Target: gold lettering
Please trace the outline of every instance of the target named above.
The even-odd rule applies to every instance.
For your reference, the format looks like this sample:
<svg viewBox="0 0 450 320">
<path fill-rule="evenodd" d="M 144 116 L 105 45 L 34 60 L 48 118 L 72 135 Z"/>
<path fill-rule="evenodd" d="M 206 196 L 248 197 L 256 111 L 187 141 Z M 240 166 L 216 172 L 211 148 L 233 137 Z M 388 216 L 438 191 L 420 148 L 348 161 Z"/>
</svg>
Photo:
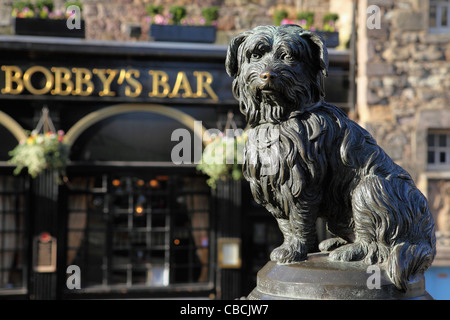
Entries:
<svg viewBox="0 0 450 320">
<path fill-rule="evenodd" d="M 22 71 L 19 67 L 15 66 L 2 66 L 0 70 L 5 71 L 5 88 L 0 90 L 2 94 L 13 94 L 15 94 L 13 95 L 20 94 L 23 90 Z M 14 87 L 14 82 L 16 85 L 15 89 Z"/>
<path fill-rule="evenodd" d="M 70 70 L 66 68 L 62 67 L 52 67 L 51 70 L 55 75 L 55 83 L 54 90 L 51 90 L 51 94 L 54 95 L 64 95 L 62 96 L 70 95 L 74 87 L 74 85 L 71 79 L 72 74 Z M 63 91 L 63 85 L 65 85 L 65 89 Z"/>
<path fill-rule="evenodd" d="M 162 71 L 158 71 L 150 70 L 149 73 L 152 77 L 152 92 L 149 93 L 149 97 L 158 97 L 160 98 L 167 97 L 170 91 L 170 87 L 168 83 L 168 76 L 166 72 Z M 163 90 L 161 93 L 159 90 L 161 86 Z"/>
<path fill-rule="evenodd" d="M 94 90 L 94 85 L 92 81 L 91 82 L 92 76 L 92 74 L 90 70 L 85 68 L 72 68 L 72 72 L 75 73 L 75 90 L 71 93 L 74 95 L 89 96 Z M 83 85 L 86 85 L 86 90 L 83 90 Z"/>
<path fill-rule="evenodd" d="M 41 66 L 33 66 L 26 71 L 23 76 L 23 82 L 26 89 L 31 93 L 35 95 L 42 95 L 48 93 L 52 88 L 54 84 L 54 78 L 52 73 L 47 69 Z M 44 75 L 45 79 L 45 84 L 41 89 L 37 89 L 33 87 L 31 80 L 32 76 L 37 72 L 41 72 Z"/>
<path fill-rule="evenodd" d="M 172 93 L 169 94 L 169 98 L 180 97 L 179 90 L 181 89 L 185 91 L 182 95 L 183 98 L 188 98 L 193 96 L 193 93 L 189 82 L 185 72 L 182 71 L 178 72 L 177 77 Z"/>
<path fill-rule="evenodd" d="M 203 91 L 205 90 L 214 101 L 218 101 L 218 97 L 214 91 L 211 87 L 211 85 L 213 81 L 213 77 L 209 72 L 203 71 L 196 71 L 192 74 L 197 77 L 197 91 L 195 95 L 195 97 L 200 98 L 207 98 L 207 94 Z"/>
<path fill-rule="evenodd" d="M 98 75 L 103 85 L 103 90 L 99 92 L 99 96 L 115 96 L 115 92 L 110 91 L 110 86 L 113 80 L 118 73 L 118 70 L 106 69 L 99 69 L 93 68 L 93 73 Z M 107 78 L 105 75 L 106 72 L 109 76 Z"/>
<path fill-rule="evenodd" d="M 134 87 L 135 91 L 133 93 L 131 90 L 130 86 L 127 85 L 125 88 L 125 95 L 128 97 L 137 97 L 141 94 L 142 90 L 142 84 L 137 80 L 140 76 L 140 72 L 137 70 L 132 69 L 132 70 L 127 71 L 125 78 L 128 84 Z M 133 78 L 132 75 L 137 78 Z"/>
</svg>

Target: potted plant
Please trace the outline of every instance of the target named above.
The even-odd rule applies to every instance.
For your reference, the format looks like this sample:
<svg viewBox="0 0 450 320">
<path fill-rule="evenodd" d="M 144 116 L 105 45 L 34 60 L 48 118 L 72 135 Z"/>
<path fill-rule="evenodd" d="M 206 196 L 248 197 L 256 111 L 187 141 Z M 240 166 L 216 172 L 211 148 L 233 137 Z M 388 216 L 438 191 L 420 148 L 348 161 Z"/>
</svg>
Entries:
<svg viewBox="0 0 450 320">
<path fill-rule="evenodd" d="M 185 7 L 181 6 L 173 6 L 171 7 L 167 16 L 163 16 L 163 8 L 160 6 L 148 6 L 147 11 L 151 18 L 150 36 L 153 40 L 158 41 L 192 42 L 213 43 L 216 39 L 216 21 L 218 17 L 218 7 L 213 7 L 202 9 L 202 19 L 197 19 L 187 18 L 187 12 Z"/>
<path fill-rule="evenodd" d="M 70 23 L 66 20 L 71 17 L 73 13 L 67 13 L 67 8 L 72 5 L 77 6 L 81 12 L 82 6 L 80 1 L 72 2 L 67 2 L 65 5 L 66 11 L 54 10 L 54 5 L 53 0 L 41 0 L 34 3 L 34 4 L 30 1 L 19 1 L 13 3 L 13 10 L 12 12 L 14 33 L 18 35 L 49 36 L 71 37 L 78 38 L 85 38 L 85 27 L 84 20 L 79 17 L 74 19 L 80 19 L 79 24 L 73 28 L 69 28 Z"/>
<path fill-rule="evenodd" d="M 242 132 L 240 135 L 229 137 L 221 132 L 217 135 L 213 137 L 209 144 L 205 148 L 202 154 L 202 159 L 201 163 L 197 165 L 197 170 L 209 176 L 207 183 L 211 188 L 216 189 L 218 181 L 225 181 L 231 179 L 236 181 L 242 179 L 243 150 L 245 145 L 246 137 L 246 133 Z"/>
<path fill-rule="evenodd" d="M 336 26 L 336 23 L 339 18 L 339 15 L 334 13 L 329 13 L 323 16 L 323 25 L 322 29 L 318 33 L 322 36 L 326 43 L 327 47 L 332 48 L 339 46 L 339 33 Z"/>
<path fill-rule="evenodd" d="M 304 11 L 297 14 L 297 19 L 299 20 L 299 24 L 301 27 L 305 29 L 314 31 L 313 26 L 315 17 L 315 13 L 313 12 L 308 11 Z"/>
</svg>

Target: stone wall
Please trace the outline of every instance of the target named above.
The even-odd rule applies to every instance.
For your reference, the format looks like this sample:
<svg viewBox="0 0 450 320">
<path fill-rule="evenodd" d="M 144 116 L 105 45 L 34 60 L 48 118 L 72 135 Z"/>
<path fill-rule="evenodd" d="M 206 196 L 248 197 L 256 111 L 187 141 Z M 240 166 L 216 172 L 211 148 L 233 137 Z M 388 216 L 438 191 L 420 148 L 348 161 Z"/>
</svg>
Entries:
<svg viewBox="0 0 450 320">
<path fill-rule="evenodd" d="M 259 25 L 273 24 L 272 16 L 276 9 L 287 9 L 290 14 L 290 18 L 295 18 L 298 11 L 314 11 L 316 15 L 315 26 L 320 28 L 323 15 L 330 12 L 330 0 L 189 0 L 81 0 L 83 4 L 83 17 L 86 21 L 87 39 L 112 40 L 136 40 L 128 35 L 126 31 L 129 25 L 137 25 L 142 27 L 143 32 L 139 40 L 147 41 L 149 25 L 145 8 L 149 4 L 164 5 L 167 13 L 171 5 L 182 5 L 186 6 L 189 16 L 195 18 L 200 18 L 202 8 L 209 6 L 220 6 L 218 26 L 218 43 L 225 44 L 236 34 Z M 5 27 L 10 24 L 10 14 L 12 1 L 6 0 L 0 0 L 0 26 L 5 34 Z M 65 1 L 55 0 L 55 6 L 62 9 Z M 351 2 L 351 0 L 341 0 L 345 2 Z"/>
<path fill-rule="evenodd" d="M 430 129 L 450 130 L 450 33 L 437 34 L 429 31 L 429 0 L 403 0 L 399 1 L 389 0 L 360 0 L 358 18 L 358 71 L 357 80 L 358 90 L 357 107 L 359 122 L 371 132 L 377 141 L 393 159 L 410 173 L 423 193 L 428 197 L 430 209 L 435 219 L 439 246 L 438 257 L 443 247 L 450 243 L 450 191 L 450 171 L 434 171 L 427 168 L 427 136 Z M 366 8 L 372 4 L 380 7 L 381 29 L 369 29 L 366 24 L 369 15 Z M 450 263 L 447 256 L 446 265 Z"/>
<path fill-rule="evenodd" d="M 231 37 L 242 31 L 261 25 L 273 24 L 272 17 L 275 10 L 283 8 L 289 10 L 293 19 L 296 12 L 303 10 L 312 10 L 316 12 L 317 17 L 316 21 L 321 21 L 323 14 L 329 12 L 329 0 L 285 0 L 281 1 L 271 0 L 196 0 L 192 1 L 182 0 L 158 0 L 154 1 L 144 0 L 112 0 L 108 1 L 96 0 L 85 1 L 83 15 L 86 20 L 87 30 L 87 38 L 92 39 L 102 39 L 131 40 L 125 32 L 126 26 L 132 24 L 141 26 L 143 32 L 139 40 L 147 40 L 149 25 L 145 9 L 146 5 L 150 3 L 164 5 L 166 13 L 172 5 L 182 5 L 186 6 L 189 16 L 195 19 L 200 17 L 202 8 L 209 6 L 220 6 L 218 25 L 218 43 L 227 44 Z"/>
<path fill-rule="evenodd" d="M 394 160 L 411 172 L 416 179 L 425 168 L 422 157 L 418 157 L 415 151 L 425 142 L 423 136 L 416 140 L 417 124 L 420 112 L 425 109 L 436 109 L 436 117 L 439 117 L 439 111 L 450 107 L 450 34 L 430 34 L 428 29 L 428 1 L 410 0 L 395 1 L 391 0 L 363 0 L 359 2 L 358 53 L 358 113 L 360 122 L 373 133 L 378 142 L 382 145 Z M 368 18 L 367 7 L 374 4 L 380 7 L 381 29 L 369 29 L 366 24 Z"/>
</svg>

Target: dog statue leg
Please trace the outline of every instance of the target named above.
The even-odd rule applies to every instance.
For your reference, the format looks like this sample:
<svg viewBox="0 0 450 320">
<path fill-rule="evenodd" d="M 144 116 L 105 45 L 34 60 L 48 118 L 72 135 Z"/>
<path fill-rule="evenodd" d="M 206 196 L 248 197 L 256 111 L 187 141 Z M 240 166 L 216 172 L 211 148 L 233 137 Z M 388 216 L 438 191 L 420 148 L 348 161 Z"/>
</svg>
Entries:
<svg viewBox="0 0 450 320">
<path fill-rule="evenodd" d="M 335 237 L 333 238 L 327 239 L 322 241 L 319 245 L 319 249 L 322 253 L 323 252 L 331 251 L 348 243 L 349 242 L 339 237 Z"/>
<path fill-rule="evenodd" d="M 304 243 L 301 242 L 295 235 L 292 229 L 291 222 L 287 219 L 278 218 L 277 221 L 284 238 L 284 241 L 282 245 L 276 248 L 271 252 L 270 259 L 280 264 L 288 264 L 306 260 L 307 256 L 307 249 Z"/>
</svg>

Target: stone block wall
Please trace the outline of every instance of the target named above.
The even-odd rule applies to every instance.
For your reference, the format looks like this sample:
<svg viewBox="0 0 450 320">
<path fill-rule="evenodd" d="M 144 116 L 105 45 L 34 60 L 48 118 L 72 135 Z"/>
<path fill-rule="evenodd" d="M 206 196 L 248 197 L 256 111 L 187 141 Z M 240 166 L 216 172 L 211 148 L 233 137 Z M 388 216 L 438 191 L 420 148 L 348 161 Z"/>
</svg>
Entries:
<svg viewBox="0 0 450 320">
<path fill-rule="evenodd" d="M 240 32 L 254 27 L 258 25 L 264 25 L 273 24 L 272 16 L 276 9 L 286 9 L 290 14 L 290 18 L 296 18 L 296 13 L 302 11 L 315 11 L 315 26 L 320 28 L 323 15 L 330 12 L 330 0 L 190 0 L 82 0 L 83 6 L 82 14 L 86 22 L 87 39 L 112 40 L 137 40 L 128 36 L 126 30 L 129 25 L 141 25 L 143 33 L 138 40 L 148 41 L 149 24 L 145 8 L 148 4 L 163 5 L 167 12 L 172 5 L 182 5 L 186 6 L 190 18 L 200 18 L 202 8 L 210 6 L 220 6 L 218 26 L 218 43 L 224 44 L 228 43 L 231 37 Z M 0 33 L 10 33 L 6 27 L 10 25 L 10 16 L 12 1 L 6 0 L 0 0 Z M 55 0 L 55 7 L 63 9 L 65 1 L 61 0 Z M 351 2 L 351 0 L 342 0 L 343 3 Z"/>
<path fill-rule="evenodd" d="M 416 132 L 421 111 L 427 109 L 434 109 L 438 118 L 441 110 L 450 109 L 450 34 L 433 34 L 429 32 L 428 23 L 429 1 L 409 0 L 396 1 L 392 0 L 360 0 L 358 4 L 359 15 L 358 28 L 358 98 L 357 105 L 359 120 L 375 137 L 393 159 L 408 170 L 417 179 L 425 168 L 424 157 L 419 156 L 416 151 L 423 148 L 424 137 L 417 138 Z M 380 9 L 381 29 L 369 29 L 366 22 L 370 15 L 366 12 L 369 5 L 377 5 Z"/>
<path fill-rule="evenodd" d="M 172 5 L 185 5 L 190 18 L 196 19 L 200 18 L 202 9 L 209 6 L 220 6 L 218 24 L 218 43 L 224 44 L 228 43 L 232 36 L 242 31 L 261 25 L 273 24 L 272 17 L 275 10 L 283 8 L 288 10 L 294 19 L 296 12 L 303 10 L 316 11 L 316 21 L 321 21 L 323 14 L 330 12 L 329 0 L 285 0 L 281 1 L 271 0 L 196 0 L 192 1 L 182 0 L 157 0 L 153 1 L 145 0 L 89 0 L 84 2 L 83 16 L 86 20 L 87 32 L 87 39 L 98 39 L 131 40 L 125 32 L 126 26 L 132 24 L 141 26 L 143 31 L 139 40 L 148 40 L 149 25 L 145 8 L 150 3 L 164 6 L 166 14 Z"/>
</svg>

